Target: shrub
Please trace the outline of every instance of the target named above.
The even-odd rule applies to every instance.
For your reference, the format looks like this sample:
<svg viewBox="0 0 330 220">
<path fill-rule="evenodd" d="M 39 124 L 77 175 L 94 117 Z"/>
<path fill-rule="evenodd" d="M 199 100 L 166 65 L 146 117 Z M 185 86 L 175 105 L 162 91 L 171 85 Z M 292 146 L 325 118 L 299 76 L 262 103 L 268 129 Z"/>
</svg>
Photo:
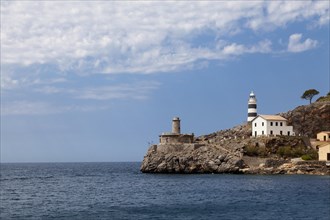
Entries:
<svg viewBox="0 0 330 220">
<path fill-rule="evenodd" d="M 300 157 L 305 154 L 304 149 L 305 151 L 304 147 L 295 147 L 291 149 L 291 156 L 294 157 Z"/>
<path fill-rule="evenodd" d="M 258 156 L 263 157 L 267 156 L 268 154 L 268 153 L 265 147 L 259 147 L 258 150 Z"/>
<path fill-rule="evenodd" d="M 258 147 L 257 147 L 250 145 L 246 147 L 245 150 L 245 154 L 249 156 L 258 156 Z"/>
<path fill-rule="evenodd" d="M 245 149 L 245 150 L 244 154 L 248 156 L 255 156 L 264 157 L 268 155 L 267 149 L 264 147 L 260 147 L 256 145 L 248 145 Z"/>
<path fill-rule="evenodd" d="M 302 154 L 301 159 L 306 160 L 312 160 L 312 159 L 311 155 L 307 154 L 304 155 L 303 156 Z"/>
<path fill-rule="evenodd" d="M 292 155 L 292 151 L 290 146 L 285 146 L 283 147 L 279 147 L 277 151 L 276 150 L 276 154 L 277 154 L 282 157 L 291 157 Z"/>
<path fill-rule="evenodd" d="M 305 160 L 315 160 L 318 158 L 318 154 L 316 150 L 312 149 L 309 149 L 303 146 L 292 147 L 288 146 L 283 146 L 285 147 L 279 147 L 276 153 L 278 155 L 285 158 L 290 157 L 300 157 Z M 304 158 L 301 157 L 305 156 L 304 157 Z M 307 159 L 304 159 L 305 158 Z"/>
<path fill-rule="evenodd" d="M 308 155 L 311 157 L 311 160 L 317 160 L 318 158 L 318 152 L 316 150 L 312 149 L 308 149 L 306 153 Z"/>
</svg>

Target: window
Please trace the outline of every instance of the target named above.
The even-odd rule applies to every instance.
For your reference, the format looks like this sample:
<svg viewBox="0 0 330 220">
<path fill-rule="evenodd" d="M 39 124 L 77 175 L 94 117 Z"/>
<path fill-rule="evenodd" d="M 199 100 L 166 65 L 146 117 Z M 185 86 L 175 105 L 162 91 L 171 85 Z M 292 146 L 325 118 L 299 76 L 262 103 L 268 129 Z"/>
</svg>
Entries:
<svg viewBox="0 0 330 220">
<path fill-rule="evenodd" d="M 273 135 L 273 130 L 270 130 L 270 134 Z"/>
<path fill-rule="evenodd" d="M 257 135 L 257 131 L 255 131 L 255 138 Z"/>
<path fill-rule="evenodd" d="M 278 126 L 278 122 L 276 122 L 275 125 Z"/>
<path fill-rule="evenodd" d="M 264 135 L 264 131 L 262 131 L 262 135 Z"/>
<path fill-rule="evenodd" d="M 257 123 L 255 123 L 255 127 L 257 127 Z"/>
<path fill-rule="evenodd" d="M 284 123 L 280 122 L 280 126 L 283 126 L 283 124 Z"/>
<path fill-rule="evenodd" d="M 262 122 L 262 126 L 264 126 L 264 122 Z"/>
<path fill-rule="evenodd" d="M 273 126 L 273 122 L 270 122 L 270 126 Z"/>
</svg>

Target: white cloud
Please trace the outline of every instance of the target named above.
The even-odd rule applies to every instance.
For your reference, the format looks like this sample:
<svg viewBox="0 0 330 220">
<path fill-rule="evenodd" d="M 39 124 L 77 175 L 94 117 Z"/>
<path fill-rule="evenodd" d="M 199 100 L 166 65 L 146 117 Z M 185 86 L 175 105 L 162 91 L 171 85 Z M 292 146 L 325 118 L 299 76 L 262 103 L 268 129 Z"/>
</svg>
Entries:
<svg viewBox="0 0 330 220">
<path fill-rule="evenodd" d="M 275 45 L 263 34 L 281 28 L 285 28 L 292 23 L 303 20 L 312 27 L 320 27 L 329 23 L 329 1 L 193 1 L 189 2 L 131 1 L 1 1 L 1 96 L 8 100 L 0 106 L 4 114 L 52 114 L 70 111 L 80 111 L 109 108 L 101 105 L 107 100 L 122 99 L 138 100 L 148 98 L 152 92 L 160 86 L 159 82 L 148 81 L 129 83 L 120 83 L 112 82 L 110 86 L 103 83 L 90 84 L 86 81 L 96 73 L 111 74 L 132 73 L 147 74 L 176 71 L 207 66 L 209 60 L 225 60 L 246 54 L 261 53 L 271 53 L 275 51 Z M 300 52 L 314 48 L 318 42 L 309 38 L 303 41 L 301 34 L 293 34 L 290 38 L 287 50 L 291 52 Z M 86 103 L 91 100 L 100 103 L 96 106 L 63 105 L 41 101 L 12 101 L 30 95 L 36 100 L 42 100 L 56 95 L 64 97 L 70 101 Z M 211 36 L 205 44 L 205 35 Z M 22 92 L 15 93 L 15 89 Z M 244 39 L 239 36 L 244 34 Z"/>
<path fill-rule="evenodd" d="M 247 46 L 240 44 L 232 43 L 234 44 L 227 45 L 223 48 L 222 53 L 225 55 L 240 55 L 246 53 L 266 53 L 271 51 L 271 47 L 272 43 L 268 40 L 265 40 L 260 42 L 256 45 L 251 46 Z"/>
<path fill-rule="evenodd" d="M 139 83 L 129 84 L 123 84 L 112 86 L 105 86 L 94 88 L 90 88 L 82 89 L 84 90 L 78 92 L 74 92 L 74 96 L 79 99 L 105 100 L 118 99 L 147 99 L 149 96 L 151 91 L 152 91 L 159 87 L 159 83 L 155 82 L 137 82 Z"/>
<path fill-rule="evenodd" d="M 314 1 L 310 0 L 298 1 L 276 0 L 278 1 L 269 1 L 265 2 L 263 8 L 264 12 L 259 14 L 259 16 L 255 17 L 248 22 L 248 26 L 254 30 L 264 29 L 269 30 L 274 29 L 278 27 L 283 27 L 289 24 L 297 21 L 301 21 L 311 19 L 315 24 L 319 26 L 326 25 L 329 23 L 329 1 Z M 313 17 L 317 17 L 314 21 Z"/>
<path fill-rule="evenodd" d="M 15 89 L 20 88 L 29 87 L 37 85 L 48 85 L 59 84 L 68 82 L 67 78 L 62 77 L 46 78 L 41 78 L 32 74 L 23 74 L 25 75 L 19 74 L 11 73 L 3 71 L 1 74 L 1 89 L 4 90 Z"/>
<path fill-rule="evenodd" d="M 301 52 L 312 49 L 316 47 L 318 43 L 316 40 L 311 40 L 313 39 L 307 38 L 306 40 L 302 42 L 302 34 L 298 33 L 294 33 L 296 34 L 292 34 L 289 38 L 288 48 L 288 52 L 295 52 L 293 53 Z"/>
<path fill-rule="evenodd" d="M 225 36 L 238 34 L 247 28 L 257 31 L 268 28 L 285 27 L 288 23 L 310 19 L 324 26 L 329 20 L 329 3 L 310 1 L 267 1 L 175 2 L 142 2 L 138 1 L 128 2 L 85 1 L 81 2 L 49 1 L 9 1 L 1 2 L 2 26 L 1 36 L 2 58 L 2 64 L 16 64 L 28 66 L 34 64 L 49 64 L 57 66 L 61 71 L 89 74 L 97 72 L 108 73 L 148 73 L 172 71 L 189 67 L 197 61 L 212 59 L 225 59 L 229 56 L 240 55 L 246 53 L 259 52 L 260 46 L 249 46 L 229 41 L 225 50 L 221 51 L 216 50 L 216 40 L 207 47 L 188 41 L 193 37 L 197 37 L 206 31 L 213 31 L 219 40 Z"/>
<path fill-rule="evenodd" d="M 90 106 L 92 105 L 77 105 L 79 104 L 71 105 L 60 105 L 53 103 L 46 102 L 40 101 L 15 101 L 11 102 L 5 102 L 7 103 L 2 102 L 1 109 L 1 115 L 5 116 L 16 115 L 44 115 L 57 114 L 71 112 L 86 112 L 95 111 L 106 110 L 110 108 L 110 106 L 104 105 Z"/>
<path fill-rule="evenodd" d="M 63 95 L 71 101 L 74 99 L 86 100 L 107 101 L 117 99 L 143 100 L 148 98 L 152 92 L 160 86 L 160 83 L 153 81 L 143 81 L 139 82 L 113 85 L 96 87 L 76 88 L 63 88 L 51 86 L 46 86 L 34 89 L 34 91 L 48 96 L 51 95 Z M 56 103 L 52 103 L 45 101 L 25 101 L 27 100 L 14 101 L 2 100 L 1 105 L 1 115 L 36 115 L 55 114 L 67 112 L 104 110 L 109 108 L 109 106 L 103 104 L 107 102 L 94 103 L 94 105 L 84 104 L 85 105 L 80 104 L 70 105 Z"/>
<path fill-rule="evenodd" d="M 12 102 L 2 102 L 1 109 L 1 114 L 4 115 L 35 115 L 52 114 L 61 112 L 61 110 L 52 106 L 48 103 L 43 102 L 39 102 L 19 101 L 16 101 Z"/>
<path fill-rule="evenodd" d="M 40 93 L 49 95 L 52 94 L 63 94 L 71 96 L 72 98 L 81 99 L 100 100 L 123 99 L 144 99 L 148 98 L 151 92 L 159 87 L 160 83 L 153 81 L 142 81 L 140 82 L 111 85 L 94 87 L 74 88 L 63 88 L 51 86 L 46 86 L 39 88 L 34 89 L 34 91 Z"/>
</svg>

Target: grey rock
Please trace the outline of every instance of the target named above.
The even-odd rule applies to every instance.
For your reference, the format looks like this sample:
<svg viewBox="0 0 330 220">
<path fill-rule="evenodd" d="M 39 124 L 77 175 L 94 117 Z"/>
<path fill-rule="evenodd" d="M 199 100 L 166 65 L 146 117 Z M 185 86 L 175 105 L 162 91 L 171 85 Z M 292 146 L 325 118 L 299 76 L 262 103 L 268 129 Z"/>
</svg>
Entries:
<svg viewBox="0 0 330 220">
<path fill-rule="evenodd" d="M 210 145 L 206 145 L 202 147 L 198 148 L 188 145 L 194 145 L 192 144 L 178 144 L 178 148 L 172 144 L 166 151 L 166 145 L 162 144 L 162 146 L 157 147 L 157 152 L 154 151 L 154 146 L 151 146 L 147 153 L 147 155 L 145 156 L 141 166 L 141 171 L 147 173 L 238 173 L 240 168 L 241 169 L 246 166 L 243 160 L 233 154 L 229 154 L 229 153 Z"/>
</svg>

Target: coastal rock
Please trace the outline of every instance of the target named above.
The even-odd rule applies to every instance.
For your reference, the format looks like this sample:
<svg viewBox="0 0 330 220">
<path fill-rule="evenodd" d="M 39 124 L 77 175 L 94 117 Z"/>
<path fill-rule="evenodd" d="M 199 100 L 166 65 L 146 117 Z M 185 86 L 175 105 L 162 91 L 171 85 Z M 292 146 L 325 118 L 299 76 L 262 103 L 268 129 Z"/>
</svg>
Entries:
<svg viewBox="0 0 330 220">
<path fill-rule="evenodd" d="M 251 138 L 251 126 L 247 123 L 228 129 L 197 137 L 190 136 L 189 143 L 162 143 L 150 146 L 143 160 L 141 167 L 141 171 L 147 173 L 233 173 L 256 174 L 303 174 L 330 175 L 330 167 L 327 167 L 325 162 L 313 161 L 301 161 L 301 159 L 291 159 L 296 157 L 300 157 L 305 154 L 313 155 L 318 153 L 311 146 L 310 137 L 314 137 L 317 132 L 324 130 L 330 130 L 330 101 L 324 101 L 305 106 L 300 106 L 293 110 L 286 113 L 281 113 L 282 116 L 288 119 L 289 124 L 293 125 L 296 136 L 256 137 Z"/>
<path fill-rule="evenodd" d="M 298 162 L 281 160 L 281 158 L 278 162 L 274 162 L 277 160 L 272 159 L 272 162 L 266 162 L 267 166 L 261 167 L 262 166 L 257 167 L 253 167 L 242 169 L 240 171 L 245 174 L 260 174 L 264 175 L 279 174 L 299 174 L 326 175 L 330 175 L 330 167 L 326 166 L 326 162 L 324 161 L 300 161 Z M 279 166 L 277 165 L 282 164 Z"/>
<path fill-rule="evenodd" d="M 150 147 L 145 157 L 141 166 L 141 171 L 147 173 L 240 173 L 240 169 L 242 169 L 246 166 L 243 160 L 233 154 L 210 145 L 205 145 L 205 146 L 196 148 L 194 144 L 160 144 L 158 145 L 154 145 Z"/>
</svg>

